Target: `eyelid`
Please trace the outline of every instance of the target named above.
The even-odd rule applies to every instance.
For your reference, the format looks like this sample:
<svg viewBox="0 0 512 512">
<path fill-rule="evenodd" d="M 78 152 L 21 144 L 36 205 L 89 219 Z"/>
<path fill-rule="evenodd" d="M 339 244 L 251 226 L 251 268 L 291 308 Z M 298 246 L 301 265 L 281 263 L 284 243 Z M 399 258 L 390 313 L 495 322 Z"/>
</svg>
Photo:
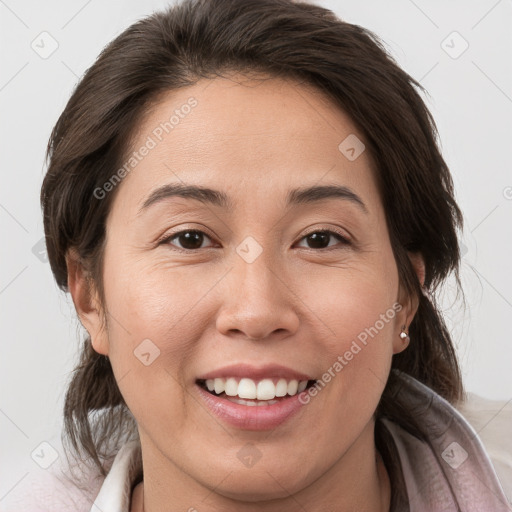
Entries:
<svg viewBox="0 0 512 512">
<path fill-rule="evenodd" d="M 197 232 L 201 233 L 205 235 L 214 242 L 216 237 L 210 233 L 208 229 L 202 226 L 200 227 L 185 227 L 171 232 L 167 232 L 161 236 L 156 240 L 155 245 L 157 246 L 164 243 L 168 243 L 172 239 L 184 232 Z M 178 247 L 174 247 L 177 251 L 195 252 L 190 250 L 181 249 Z"/>
<path fill-rule="evenodd" d="M 329 232 L 337 234 L 341 238 L 348 243 L 352 243 L 352 237 L 345 231 L 335 227 L 315 227 L 308 231 L 300 237 L 299 241 L 313 233 L 322 232 Z"/>
<path fill-rule="evenodd" d="M 199 251 L 202 249 L 183 249 L 172 244 L 170 244 L 170 240 L 185 232 L 198 232 L 204 235 L 215 243 L 215 236 L 212 236 L 205 227 L 197 228 L 186 227 L 169 233 L 167 233 L 158 239 L 157 246 L 165 243 L 172 246 L 173 250 L 184 253 L 194 253 Z M 352 245 L 353 243 L 351 236 L 339 228 L 332 227 L 319 227 L 317 226 L 310 229 L 300 237 L 294 245 L 300 242 L 313 233 L 319 233 L 321 232 L 335 235 L 340 238 L 338 239 L 342 246 Z M 320 249 L 315 249 L 304 247 L 302 248 L 316 252 L 328 251 L 336 248 L 338 244 L 333 246 Z M 210 249 L 213 247 L 206 247 L 201 250 Z"/>
</svg>

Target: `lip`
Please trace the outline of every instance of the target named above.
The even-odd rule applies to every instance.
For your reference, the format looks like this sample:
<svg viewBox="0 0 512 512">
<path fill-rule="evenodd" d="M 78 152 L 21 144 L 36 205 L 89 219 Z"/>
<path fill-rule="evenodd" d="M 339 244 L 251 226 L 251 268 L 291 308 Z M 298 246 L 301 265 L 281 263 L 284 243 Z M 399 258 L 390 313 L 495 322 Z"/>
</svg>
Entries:
<svg viewBox="0 0 512 512">
<path fill-rule="evenodd" d="M 248 378 L 258 381 L 267 378 L 274 378 L 276 379 L 283 378 L 287 380 L 296 380 L 300 381 L 311 380 L 317 380 L 313 377 L 308 375 L 280 365 L 272 364 L 259 367 L 255 367 L 247 364 L 233 364 L 209 372 L 198 377 L 197 380 L 204 380 L 218 378 L 227 378 L 231 377 Z"/>
<path fill-rule="evenodd" d="M 232 402 L 224 398 L 219 397 L 210 393 L 198 384 L 196 384 L 200 397 L 210 411 L 217 417 L 232 426 L 245 430 L 251 430 L 260 431 L 274 429 L 298 413 L 302 408 L 302 404 L 299 400 L 300 395 L 307 393 L 307 389 L 295 395 L 284 398 L 272 405 L 256 406 L 248 406 Z"/>
</svg>

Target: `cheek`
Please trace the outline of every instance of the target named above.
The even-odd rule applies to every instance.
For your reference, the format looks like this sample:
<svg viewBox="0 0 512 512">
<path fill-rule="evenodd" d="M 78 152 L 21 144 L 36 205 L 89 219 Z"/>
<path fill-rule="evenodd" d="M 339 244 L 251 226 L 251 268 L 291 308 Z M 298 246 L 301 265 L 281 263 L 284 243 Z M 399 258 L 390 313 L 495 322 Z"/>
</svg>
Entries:
<svg viewBox="0 0 512 512">
<path fill-rule="evenodd" d="M 398 274 L 392 258 L 380 252 L 381 256 L 372 256 L 372 261 L 358 262 L 343 268 L 322 269 L 302 281 L 300 289 L 293 288 L 320 321 L 319 325 L 325 333 L 326 352 L 338 351 L 347 347 L 347 343 L 358 338 L 364 343 L 366 330 L 371 329 L 374 337 L 387 338 L 391 332 L 396 311 L 396 304 L 398 292 Z M 379 333 L 375 333 L 375 326 Z"/>
<path fill-rule="evenodd" d="M 152 423 L 180 428 L 188 414 L 182 391 L 187 384 L 184 372 L 194 359 L 194 351 L 204 327 L 197 319 L 196 309 L 199 301 L 216 280 L 212 277 L 197 276 L 197 272 L 174 268 L 158 272 L 141 264 L 121 263 L 120 259 L 111 258 L 105 267 L 104 278 L 105 297 L 109 312 L 109 355 L 120 390 L 128 406 L 142 428 L 150 418 Z"/>
<path fill-rule="evenodd" d="M 166 353 L 171 351 L 172 361 L 176 360 L 175 356 L 181 352 L 189 339 L 200 333 L 200 326 L 194 321 L 201 301 L 218 278 L 209 270 L 201 271 L 199 267 L 164 264 L 139 257 L 122 261 L 117 258 L 115 266 L 111 263 L 105 269 L 105 275 L 110 277 L 105 284 L 105 295 L 111 314 L 118 319 L 116 323 L 122 326 L 134 343 L 148 338 L 152 340 Z"/>
<path fill-rule="evenodd" d="M 398 276 L 392 255 L 381 252 L 378 257 L 363 265 L 331 271 L 323 277 L 319 274 L 311 281 L 308 287 L 298 292 L 311 307 L 317 319 L 318 330 L 323 333 L 321 345 L 318 352 L 322 362 L 323 374 L 321 380 L 322 389 L 330 389 L 321 399 L 334 404 L 344 403 L 344 407 L 333 407 L 333 413 L 345 421 L 351 421 L 345 415 L 345 411 L 360 411 L 363 418 L 363 410 L 371 416 L 383 390 L 389 373 L 393 351 L 393 337 L 396 332 L 397 315 L 401 308 L 397 301 L 398 287 Z M 315 281 L 316 287 L 310 286 Z"/>
<path fill-rule="evenodd" d="M 337 307 L 329 311 L 329 326 L 335 334 L 328 337 L 322 348 L 322 374 L 317 383 L 310 391 L 317 388 L 316 395 L 311 395 L 310 402 L 327 419 L 321 425 L 323 443 L 318 447 L 319 451 L 325 451 L 324 456 L 327 460 L 346 450 L 349 445 L 356 440 L 366 426 L 371 421 L 380 400 L 388 378 L 393 354 L 392 343 L 397 311 L 391 296 L 387 291 L 380 293 L 373 287 L 362 286 L 355 288 L 347 287 L 342 294 L 331 298 L 337 300 Z"/>
</svg>

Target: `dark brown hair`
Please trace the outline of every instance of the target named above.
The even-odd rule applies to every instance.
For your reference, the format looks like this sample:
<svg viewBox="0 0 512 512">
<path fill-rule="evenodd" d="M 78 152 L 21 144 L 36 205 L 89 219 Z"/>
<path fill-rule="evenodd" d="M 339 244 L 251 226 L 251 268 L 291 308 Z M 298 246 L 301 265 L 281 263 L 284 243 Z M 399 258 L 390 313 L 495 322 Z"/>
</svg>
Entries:
<svg viewBox="0 0 512 512">
<path fill-rule="evenodd" d="M 378 168 L 377 178 L 401 283 L 411 296 L 419 297 L 419 308 L 409 329 L 412 342 L 406 351 L 394 356 L 392 366 L 420 380 L 452 403 L 462 396 L 461 376 L 450 336 L 435 301 L 434 292 L 452 271 L 458 281 L 459 252 L 457 229 L 462 227 L 462 215 L 454 199 L 451 175 L 439 151 L 436 124 L 418 92 L 424 88 L 397 65 L 376 35 L 360 26 L 343 22 L 330 11 L 316 5 L 285 0 L 187 0 L 135 23 L 110 43 L 81 79 L 52 131 L 47 152 L 48 169 L 41 192 L 48 257 L 59 288 L 67 290 L 66 252 L 74 248 L 100 291 L 106 218 L 117 189 L 99 200 L 94 193 L 120 168 L 130 148 L 130 139 L 148 108 L 161 93 L 193 85 L 201 78 L 214 78 L 229 72 L 255 72 L 270 77 L 281 77 L 314 86 L 325 93 L 341 109 L 346 112 L 364 136 L 366 146 Z M 65 399 L 65 434 L 75 450 L 90 457 L 104 476 L 106 470 L 100 459 L 108 455 L 123 436 L 136 435 L 134 420 L 121 396 L 108 359 L 94 351 L 88 338 L 84 339 L 80 364 L 75 368 Z M 413 412 L 404 410 L 395 399 L 397 380 L 392 371 L 376 413 L 377 418 L 386 417 L 398 421 L 418 437 L 422 437 L 421 425 L 416 425 Z M 376 441 L 392 474 L 397 462 L 389 446 L 389 439 L 376 424 Z M 427 266 L 423 291 L 406 251 L 421 252 Z"/>
</svg>

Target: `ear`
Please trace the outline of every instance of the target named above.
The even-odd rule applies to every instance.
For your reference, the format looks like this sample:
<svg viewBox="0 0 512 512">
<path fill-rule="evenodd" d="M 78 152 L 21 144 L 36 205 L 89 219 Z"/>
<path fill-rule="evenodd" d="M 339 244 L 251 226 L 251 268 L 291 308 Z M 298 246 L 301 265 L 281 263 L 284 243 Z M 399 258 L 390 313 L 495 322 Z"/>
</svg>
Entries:
<svg viewBox="0 0 512 512">
<path fill-rule="evenodd" d="M 103 319 L 103 315 L 100 300 L 92 279 L 84 267 L 76 249 L 72 248 L 66 253 L 66 259 L 68 278 L 68 288 L 73 300 L 74 305 L 80 320 L 84 327 L 89 333 L 94 350 L 100 354 L 108 355 L 108 338 Z"/>
<path fill-rule="evenodd" d="M 421 286 L 422 287 L 424 286 L 425 278 L 425 265 L 423 257 L 420 252 L 408 252 L 409 258 L 413 266 Z"/>
<path fill-rule="evenodd" d="M 397 322 L 393 342 L 393 353 L 396 354 L 402 352 L 409 345 L 400 338 L 400 333 L 404 325 L 405 327 L 405 331 L 409 333 L 409 327 L 416 313 L 419 306 L 419 297 L 406 294 L 404 290 L 400 286 L 400 294 L 399 301 L 402 306 L 402 309 L 397 316 Z M 425 277 L 425 265 L 423 257 L 419 252 L 416 253 L 408 252 L 408 256 L 411 262 L 421 287 L 424 287 Z"/>
</svg>

